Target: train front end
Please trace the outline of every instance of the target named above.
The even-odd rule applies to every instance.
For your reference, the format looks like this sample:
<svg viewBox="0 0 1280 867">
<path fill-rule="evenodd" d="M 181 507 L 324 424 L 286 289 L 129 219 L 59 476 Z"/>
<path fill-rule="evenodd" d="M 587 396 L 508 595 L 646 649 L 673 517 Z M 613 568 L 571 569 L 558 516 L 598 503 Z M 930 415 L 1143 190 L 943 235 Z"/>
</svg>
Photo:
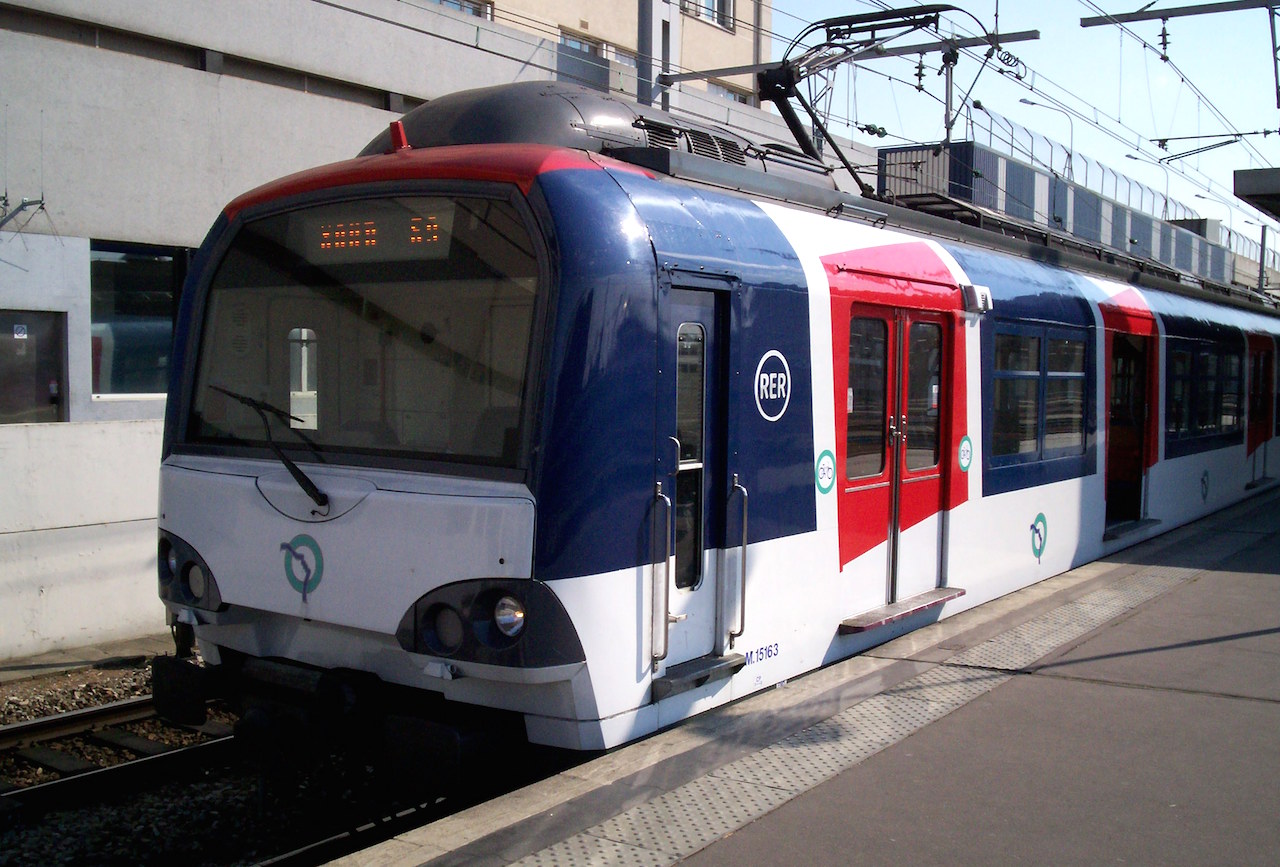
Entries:
<svg viewBox="0 0 1280 867">
<path fill-rule="evenodd" d="M 565 610 L 547 586 L 532 580 L 535 510 L 529 480 L 541 341 L 550 277 L 549 248 L 525 194 L 548 149 L 506 149 L 501 172 L 476 170 L 474 154 L 415 152 L 368 157 L 287 179 L 233 202 L 208 238 L 184 295 L 166 429 L 159 515 L 159 591 L 179 635 L 193 635 L 208 666 L 202 671 L 175 661 L 157 669 L 156 701 L 182 715 L 213 678 L 236 697 L 289 695 L 313 704 L 329 697 L 323 715 L 341 712 L 372 685 L 384 710 L 387 692 L 403 686 L 407 713 L 425 713 L 433 695 L 515 712 L 548 705 L 572 714 L 575 677 L 585 677 L 584 654 Z"/>
</svg>

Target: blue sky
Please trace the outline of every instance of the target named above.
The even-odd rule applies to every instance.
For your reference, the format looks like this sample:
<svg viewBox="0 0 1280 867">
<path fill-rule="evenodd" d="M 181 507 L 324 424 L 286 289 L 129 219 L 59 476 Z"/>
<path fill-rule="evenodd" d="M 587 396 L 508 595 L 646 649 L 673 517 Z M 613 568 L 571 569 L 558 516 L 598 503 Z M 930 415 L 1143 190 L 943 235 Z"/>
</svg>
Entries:
<svg viewBox="0 0 1280 867">
<path fill-rule="evenodd" d="M 1280 111 L 1277 107 L 1268 11 L 1261 9 L 1169 19 L 1169 65 L 1114 26 L 1081 28 L 1080 18 L 1137 11 L 1147 0 L 1005 0 L 998 4 L 1000 33 L 1040 30 L 1040 40 L 1005 44 L 1026 66 L 1021 79 L 995 59 L 983 69 L 980 50 L 962 55 L 955 72 L 955 104 L 966 93 L 1002 118 L 1061 144 L 1051 157 L 1048 144 L 1036 143 L 1038 158 L 1065 165 L 1065 151 L 1073 144 L 1077 158 L 1088 157 L 1163 193 L 1167 185 L 1171 198 L 1256 240 L 1261 217 L 1232 196 L 1232 171 L 1280 165 Z M 873 59 L 854 73 L 846 66 L 837 74 L 831 116 L 884 127 L 890 135 L 880 139 L 835 123 L 836 131 L 870 147 L 914 141 L 939 141 L 943 136 L 943 78 L 937 74 L 940 54 L 925 55 L 925 94 L 915 90 L 917 57 Z M 909 0 L 886 3 L 855 0 L 774 0 L 773 31 L 789 39 L 803 28 L 803 21 L 917 4 Z M 1216 140 L 1173 142 L 1162 152 L 1152 138 L 1257 131 L 1271 128 L 1271 136 L 1247 136 L 1248 145 L 1237 143 L 1165 164 L 1169 171 L 1154 164 L 1163 158 Z M 974 17 L 955 12 L 943 13 L 944 30 L 964 37 L 976 34 L 979 20 L 987 30 L 995 29 L 996 0 L 952 0 Z M 975 127 L 962 114 L 952 138 L 988 141 L 992 121 L 984 113 L 970 111 Z M 1154 47 L 1160 45 L 1161 21 L 1130 23 L 1128 29 Z M 1201 5 L 1209 0 L 1157 0 L 1152 9 Z M 915 32 L 888 44 L 907 45 L 931 41 L 937 37 Z M 1010 137 L 1008 125 L 995 121 L 995 145 Z M 1059 110 L 1021 104 L 1020 98 L 1059 106 Z M 786 44 L 775 42 L 775 60 Z M 1240 205 L 1231 214 L 1223 200 Z M 1209 103 L 1226 119 L 1226 125 L 1214 114 Z"/>
</svg>

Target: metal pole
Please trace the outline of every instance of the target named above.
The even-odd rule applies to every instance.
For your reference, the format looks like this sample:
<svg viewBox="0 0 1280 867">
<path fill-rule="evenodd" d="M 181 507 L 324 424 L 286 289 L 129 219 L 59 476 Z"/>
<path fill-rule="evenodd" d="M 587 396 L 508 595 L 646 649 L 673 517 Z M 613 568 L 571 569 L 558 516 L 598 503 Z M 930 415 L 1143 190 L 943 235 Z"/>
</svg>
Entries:
<svg viewBox="0 0 1280 867">
<path fill-rule="evenodd" d="M 637 101 L 643 105 L 651 105 L 653 90 L 653 0 L 638 0 L 637 65 Z"/>
<path fill-rule="evenodd" d="M 1267 232 L 1267 225 L 1261 226 L 1261 242 L 1259 262 L 1259 270 L 1257 288 L 1259 292 L 1265 291 L 1266 277 L 1266 267 L 1265 263 L 1267 250 L 1266 246 Z"/>
<path fill-rule="evenodd" d="M 953 65 L 944 61 L 946 98 L 945 105 L 944 130 L 944 143 L 949 144 L 951 140 L 953 99 Z"/>
</svg>

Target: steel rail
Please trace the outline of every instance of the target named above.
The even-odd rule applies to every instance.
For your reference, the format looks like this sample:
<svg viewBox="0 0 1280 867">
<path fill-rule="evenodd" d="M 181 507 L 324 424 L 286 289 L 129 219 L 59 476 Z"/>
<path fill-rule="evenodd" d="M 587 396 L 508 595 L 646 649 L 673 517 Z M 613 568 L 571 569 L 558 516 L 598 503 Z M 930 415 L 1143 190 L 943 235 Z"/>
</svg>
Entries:
<svg viewBox="0 0 1280 867">
<path fill-rule="evenodd" d="M 171 751 L 19 788 L 0 792 L 0 816 L 19 812 L 29 815 L 72 807 L 118 795 L 122 792 L 133 792 L 161 781 L 173 779 L 175 775 L 205 768 L 227 755 L 235 737 L 229 735 L 175 749 Z"/>
<path fill-rule="evenodd" d="M 147 695 L 1 726 L 0 727 L 0 751 L 22 747 L 83 733 L 106 727 L 155 717 L 151 696 Z"/>
</svg>

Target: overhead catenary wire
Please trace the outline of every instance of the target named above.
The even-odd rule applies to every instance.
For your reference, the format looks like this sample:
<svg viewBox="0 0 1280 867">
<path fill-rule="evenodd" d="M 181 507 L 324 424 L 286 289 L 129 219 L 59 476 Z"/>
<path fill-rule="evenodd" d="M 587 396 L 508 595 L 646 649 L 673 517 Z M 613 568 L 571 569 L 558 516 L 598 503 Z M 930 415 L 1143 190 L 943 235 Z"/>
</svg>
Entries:
<svg viewBox="0 0 1280 867">
<path fill-rule="evenodd" d="M 1125 123 L 1121 117 L 1109 113 L 1098 107 L 1096 100 L 1087 100 L 1068 87 L 1032 68 L 1026 67 L 1017 75 L 1004 68 L 995 70 L 1005 79 L 1017 84 L 1024 90 L 1101 133 L 1128 150 L 1135 150 L 1155 160 L 1159 157 L 1147 149 L 1143 143 L 1153 138 L 1153 134 L 1140 131 Z M 1198 188 L 1213 192 L 1216 183 L 1195 165 L 1178 160 L 1170 166 L 1182 179 Z M 1203 106 L 1230 130 L 1235 130 L 1187 76 L 1171 64 L 1183 83 L 1178 96 L 1180 103 L 1188 91 L 1196 95 L 1197 107 Z M 1131 31 L 1121 31 L 1120 37 L 1122 50 L 1126 32 L 1150 52 L 1151 46 Z M 806 20 L 782 10 L 775 10 L 775 27 L 778 19 Z M 1251 159 L 1268 166 L 1266 158 L 1255 148 L 1250 147 Z M 876 10 L 887 8 L 888 3 L 863 0 L 862 5 Z M 894 77 L 859 63 L 861 71 L 878 73 L 893 82 Z M 977 61 L 981 60 L 980 50 L 962 49 L 965 55 Z M 949 22 L 956 32 L 967 34 L 971 32 L 962 24 Z M 856 127 L 860 113 L 867 111 L 864 107 L 850 120 L 849 127 Z M 1241 205 L 1238 209 L 1263 218 L 1255 209 Z M 1122 174 L 1099 164 L 1104 173 Z M 896 106 L 896 88 L 890 87 L 890 93 Z M 931 98 L 941 101 L 936 95 L 929 93 Z"/>
<path fill-rule="evenodd" d="M 1197 98 L 1223 126 L 1232 135 L 1239 126 L 1231 122 L 1209 97 L 1180 69 L 1176 63 L 1157 47 L 1153 46 L 1122 22 L 1113 20 L 1113 24 L 1136 41 L 1149 53 L 1161 58 L 1179 77 L 1183 84 L 1193 92 Z M 1081 5 L 1095 12 L 1102 17 L 1112 18 L 1112 16 L 1091 0 L 1077 0 Z M 1255 158 L 1265 167 L 1272 167 L 1265 156 L 1256 148 L 1245 142 L 1246 148 L 1252 151 Z"/>
</svg>

